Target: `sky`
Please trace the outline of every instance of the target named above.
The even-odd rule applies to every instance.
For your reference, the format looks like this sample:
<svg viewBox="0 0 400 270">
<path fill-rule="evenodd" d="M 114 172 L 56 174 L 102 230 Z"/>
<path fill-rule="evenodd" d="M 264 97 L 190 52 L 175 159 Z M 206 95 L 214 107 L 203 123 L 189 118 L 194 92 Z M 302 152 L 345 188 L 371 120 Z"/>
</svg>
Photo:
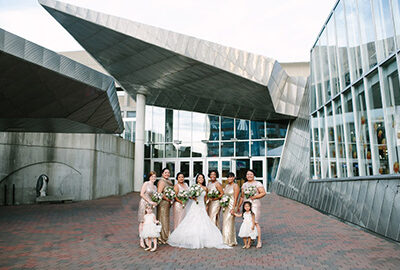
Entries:
<svg viewBox="0 0 400 270">
<path fill-rule="evenodd" d="M 239 49 L 273 58 L 281 62 L 294 62 L 309 61 L 309 52 L 337 0 L 212 0 L 69 0 L 65 0 L 64 2 L 121 17 L 214 42 Z M 22 37 L 57 52 L 66 51 L 82 50 L 81 46 L 53 19 L 49 13 L 38 4 L 37 0 L 0 0 L 0 28 Z"/>
</svg>

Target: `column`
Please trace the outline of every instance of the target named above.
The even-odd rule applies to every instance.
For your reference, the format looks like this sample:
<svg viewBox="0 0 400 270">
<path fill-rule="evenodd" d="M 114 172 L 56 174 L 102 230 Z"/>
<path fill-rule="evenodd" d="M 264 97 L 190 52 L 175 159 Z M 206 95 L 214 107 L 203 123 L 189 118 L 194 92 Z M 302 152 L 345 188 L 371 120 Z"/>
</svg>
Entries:
<svg viewBox="0 0 400 270">
<path fill-rule="evenodd" d="M 134 176 L 134 180 L 133 191 L 139 192 L 141 188 L 142 184 L 144 180 L 143 178 L 144 174 L 144 154 L 145 132 L 145 103 L 146 99 L 145 95 L 138 93 L 136 96 L 136 114 L 135 143 Z"/>
</svg>

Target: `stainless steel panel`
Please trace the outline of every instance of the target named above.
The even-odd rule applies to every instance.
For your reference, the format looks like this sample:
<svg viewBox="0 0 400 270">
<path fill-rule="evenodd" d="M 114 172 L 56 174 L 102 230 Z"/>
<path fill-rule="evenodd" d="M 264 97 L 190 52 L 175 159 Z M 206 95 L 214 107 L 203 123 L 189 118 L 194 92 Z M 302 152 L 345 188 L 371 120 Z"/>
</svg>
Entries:
<svg viewBox="0 0 400 270">
<path fill-rule="evenodd" d="M 387 233 L 392 208 L 395 195 L 395 192 L 390 185 L 391 185 L 390 181 L 382 181 L 382 184 L 384 188 L 383 193 L 383 199 L 380 212 L 379 219 L 376 230 L 379 234 L 386 235 Z"/>
<path fill-rule="evenodd" d="M 368 183 L 367 196 L 365 204 L 365 209 L 368 211 L 367 216 L 368 214 L 367 220 L 366 227 L 374 231 L 376 219 L 371 221 L 371 217 L 373 216 L 373 210 L 375 194 L 376 189 L 377 185 L 378 185 L 376 181 L 374 182 L 370 182 Z M 376 208 L 375 211 L 377 211 Z M 372 227 L 371 225 L 372 223 Z"/>
</svg>

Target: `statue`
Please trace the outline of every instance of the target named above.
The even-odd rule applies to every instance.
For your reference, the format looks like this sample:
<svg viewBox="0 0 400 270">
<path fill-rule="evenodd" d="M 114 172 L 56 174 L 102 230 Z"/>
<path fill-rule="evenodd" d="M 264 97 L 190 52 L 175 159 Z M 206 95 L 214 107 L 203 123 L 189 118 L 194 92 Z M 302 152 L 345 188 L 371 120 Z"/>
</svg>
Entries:
<svg viewBox="0 0 400 270">
<path fill-rule="evenodd" d="M 36 188 L 36 196 L 39 197 L 43 197 L 47 196 L 47 191 L 48 183 L 49 179 L 47 175 L 43 174 L 41 175 L 40 175 L 37 181 Z"/>
</svg>

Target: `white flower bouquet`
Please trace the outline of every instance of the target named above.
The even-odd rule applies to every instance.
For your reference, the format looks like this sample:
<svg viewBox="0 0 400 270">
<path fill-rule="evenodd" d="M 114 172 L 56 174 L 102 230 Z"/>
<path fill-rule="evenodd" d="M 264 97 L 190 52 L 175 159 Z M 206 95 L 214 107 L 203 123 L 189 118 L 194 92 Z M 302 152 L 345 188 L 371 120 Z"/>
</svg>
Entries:
<svg viewBox="0 0 400 270">
<path fill-rule="evenodd" d="M 248 187 L 243 190 L 245 191 L 243 191 L 246 198 L 246 199 L 250 199 L 249 198 L 254 196 L 255 194 L 256 196 L 257 190 L 255 186 L 248 186 Z"/>
<path fill-rule="evenodd" d="M 223 195 L 220 200 L 219 202 L 221 207 L 222 207 L 223 211 L 224 212 L 226 208 L 229 204 L 231 198 L 229 198 L 231 197 L 227 195 Z"/>
<path fill-rule="evenodd" d="M 210 198 L 218 198 L 220 194 L 220 192 L 216 189 L 211 189 L 208 193 L 207 197 L 208 196 Z"/>
<path fill-rule="evenodd" d="M 189 197 L 192 198 L 196 198 L 200 196 L 203 191 L 202 187 L 198 184 L 195 184 L 189 187 L 189 189 L 188 194 L 189 192 Z M 198 204 L 198 201 L 195 202 Z"/>
<path fill-rule="evenodd" d="M 163 194 L 158 192 L 156 192 L 151 196 L 151 200 L 156 203 L 159 204 L 161 201 L 163 197 Z"/>
<path fill-rule="evenodd" d="M 166 197 L 170 200 L 171 200 L 171 205 L 173 201 L 176 196 L 176 194 L 174 188 L 169 186 L 170 187 L 167 187 L 164 189 L 164 193 Z"/>
<path fill-rule="evenodd" d="M 189 193 L 187 191 L 183 190 L 182 190 L 178 193 L 177 198 L 182 201 L 183 209 L 185 206 L 185 204 L 189 198 Z"/>
</svg>

